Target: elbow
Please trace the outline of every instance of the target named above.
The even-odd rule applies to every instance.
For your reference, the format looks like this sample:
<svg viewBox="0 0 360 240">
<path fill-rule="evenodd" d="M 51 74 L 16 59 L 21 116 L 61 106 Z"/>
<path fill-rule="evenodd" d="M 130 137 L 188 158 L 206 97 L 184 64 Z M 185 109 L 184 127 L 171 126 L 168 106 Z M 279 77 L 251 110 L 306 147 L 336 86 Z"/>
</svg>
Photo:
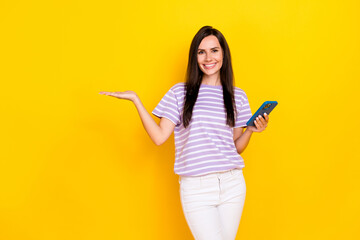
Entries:
<svg viewBox="0 0 360 240">
<path fill-rule="evenodd" d="M 240 155 L 244 150 L 245 149 L 237 149 L 237 153 Z"/>
<path fill-rule="evenodd" d="M 162 145 L 165 141 L 161 139 L 156 139 L 152 141 L 154 142 L 156 146 L 158 146 Z"/>
<path fill-rule="evenodd" d="M 155 145 L 158 146 L 163 145 L 161 144 L 163 143 L 159 142 L 154 141 Z"/>
</svg>

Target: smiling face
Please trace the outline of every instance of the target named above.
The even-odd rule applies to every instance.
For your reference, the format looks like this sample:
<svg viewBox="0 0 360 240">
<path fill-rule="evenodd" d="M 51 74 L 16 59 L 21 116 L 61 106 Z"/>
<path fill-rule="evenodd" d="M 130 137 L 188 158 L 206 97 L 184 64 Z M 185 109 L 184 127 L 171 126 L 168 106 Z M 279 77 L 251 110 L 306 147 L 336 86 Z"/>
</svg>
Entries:
<svg viewBox="0 0 360 240">
<path fill-rule="evenodd" d="M 216 36 L 212 35 L 205 37 L 201 42 L 198 48 L 197 57 L 197 61 L 199 66 L 201 70 L 205 75 L 210 76 L 218 75 L 220 74 L 220 70 L 222 66 L 223 60 L 223 52 L 219 42 Z"/>
</svg>

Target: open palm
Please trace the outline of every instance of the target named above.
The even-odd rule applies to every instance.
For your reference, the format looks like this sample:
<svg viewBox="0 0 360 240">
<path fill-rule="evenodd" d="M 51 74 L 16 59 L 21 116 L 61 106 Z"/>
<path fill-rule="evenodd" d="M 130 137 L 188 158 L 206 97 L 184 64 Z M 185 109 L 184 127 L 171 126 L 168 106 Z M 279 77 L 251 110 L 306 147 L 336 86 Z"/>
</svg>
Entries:
<svg viewBox="0 0 360 240">
<path fill-rule="evenodd" d="M 125 99 L 127 100 L 134 101 L 136 99 L 137 95 L 134 91 L 126 91 L 122 92 L 116 91 L 118 92 L 111 92 L 103 91 L 99 93 L 102 94 L 114 97 L 121 99 Z"/>
</svg>

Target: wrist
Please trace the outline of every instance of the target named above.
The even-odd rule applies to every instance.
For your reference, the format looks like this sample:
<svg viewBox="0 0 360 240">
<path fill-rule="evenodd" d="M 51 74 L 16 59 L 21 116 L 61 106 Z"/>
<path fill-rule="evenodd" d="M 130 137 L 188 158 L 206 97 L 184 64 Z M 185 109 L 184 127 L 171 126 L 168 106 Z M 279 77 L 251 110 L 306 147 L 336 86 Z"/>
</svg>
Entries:
<svg viewBox="0 0 360 240">
<path fill-rule="evenodd" d="M 252 134 L 254 132 L 248 127 L 246 128 L 244 134 L 246 132 L 250 134 Z"/>
<path fill-rule="evenodd" d="M 136 93 L 135 95 L 131 100 L 135 105 L 140 103 L 141 102 L 140 99 Z"/>
</svg>

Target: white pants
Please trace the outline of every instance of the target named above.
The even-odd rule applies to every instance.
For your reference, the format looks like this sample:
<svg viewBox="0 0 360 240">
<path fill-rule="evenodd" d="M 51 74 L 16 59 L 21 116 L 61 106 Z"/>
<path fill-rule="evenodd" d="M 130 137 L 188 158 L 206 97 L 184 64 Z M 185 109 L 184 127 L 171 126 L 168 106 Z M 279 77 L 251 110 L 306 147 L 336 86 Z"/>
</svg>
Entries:
<svg viewBox="0 0 360 240">
<path fill-rule="evenodd" d="M 242 170 L 240 169 L 234 169 L 229 171 L 211 174 L 195 177 L 179 177 L 181 202 L 184 214 L 189 227 L 193 235 L 196 240 L 235 240 L 241 217 L 245 199 L 246 191 L 246 186 Z"/>
</svg>

